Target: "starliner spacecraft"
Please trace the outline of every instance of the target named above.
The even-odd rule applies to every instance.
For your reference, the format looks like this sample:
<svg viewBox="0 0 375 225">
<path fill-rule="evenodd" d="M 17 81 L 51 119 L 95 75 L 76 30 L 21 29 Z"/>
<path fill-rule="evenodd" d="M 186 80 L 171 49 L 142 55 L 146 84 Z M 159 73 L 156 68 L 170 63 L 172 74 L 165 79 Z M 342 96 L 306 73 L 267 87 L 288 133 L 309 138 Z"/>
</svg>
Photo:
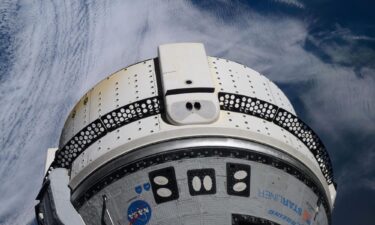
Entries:
<svg viewBox="0 0 375 225">
<path fill-rule="evenodd" d="M 59 148 L 48 150 L 45 177 L 40 191 L 37 197 L 38 203 L 35 208 L 37 220 L 40 225 L 212 225 L 329 225 L 336 195 L 336 190 L 330 158 L 322 142 L 313 130 L 299 118 L 289 100 L 277 86 L 263 75 L 244 65 L 225 59 L 207 56 L 202 43 L 177 43 L 158 46 L 158 57 L 140 62 L 120 70 L 100 82 L 85 94 L 75 106 L 66 120 L 61 136 Z"/>
</svg>

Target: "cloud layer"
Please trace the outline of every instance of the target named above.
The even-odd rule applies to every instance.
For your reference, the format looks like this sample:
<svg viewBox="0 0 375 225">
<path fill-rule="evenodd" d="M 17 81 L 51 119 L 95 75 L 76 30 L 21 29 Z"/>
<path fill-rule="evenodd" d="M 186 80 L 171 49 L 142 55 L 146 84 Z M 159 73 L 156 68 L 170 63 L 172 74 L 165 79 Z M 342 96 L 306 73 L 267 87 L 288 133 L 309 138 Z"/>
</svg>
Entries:
<svg viewBox="0 0 375 225">
<path fill-rule="evenodd" d="M 222 57 L 243 63 L 261 72 L 280 85 L 297 88 L 302 85 L 309 84 L 305 90 L 287 91 L 292 100 L 302 102 L 301 116 L 322 134 L 324 141 L 328 140 L 328 147 L 334 162 L 340 163 L 339 170 L 335 172 L 343 189 L 348 183 L 347 176 L 351 177 L 363 175 L 364 185 L 374 191 L 374 180 L 364 176 L 374 172 L 370 165 L 375 160 L 362 149 L 353 157 L 354 161 L 366 160 L 363 164 L 354 166 L 356 173 L 345 168 L 347 152 L 342 153 L 337 146 L 343 146 L 342 139 L 347 130 L 363 133 L 363 140 L 367 140 L 369 134 L 374 133 L 375 109 L 374 69 L 369 67 L 360 68 L 362 79 L 356 75 L 357 68 L 335 61 L 327 63 L 305 48 L 306 41 L 314 38 L 309 35 L 309 21 L 287 16 L 262 15 L 240 4 L 231 6 L 236 15 L 228 18 L 224 7 L 218 11 L 211 11 L 184 1 L 89 1 L 31 1 L 21 0 L 13 17 L 19 21 L 17 26 L 8 29 L 15 36 L 11 43 L 13 64 L 7 73 L 2 75 L 0 86 L 0 103 L 2 107 L 0 118 L 1 131 L 0 174 L 2 181 L 0 188 L 0 224 L 25 224 L 32 219 L 34 199 L 41 184 L 46 148 L 57 146 L 59 137 L 65 118 L 75 103 L 89 88 L 109 74 L 137 61 L 156 56 L 156 49 L 159 44 L 174 42 L 203 42 L 209 55 Z M 334 56 L 340 56 L 344 46 L 322 46 L 320 50 Z M 305 6 L 298 1 L 290 0 L 283 1 L 301 8 Z M 350 37 L 356 37 L 348 31 L 346 35 Z M 218 3 L 227 6 L 229 2 Z"/>
</svg>

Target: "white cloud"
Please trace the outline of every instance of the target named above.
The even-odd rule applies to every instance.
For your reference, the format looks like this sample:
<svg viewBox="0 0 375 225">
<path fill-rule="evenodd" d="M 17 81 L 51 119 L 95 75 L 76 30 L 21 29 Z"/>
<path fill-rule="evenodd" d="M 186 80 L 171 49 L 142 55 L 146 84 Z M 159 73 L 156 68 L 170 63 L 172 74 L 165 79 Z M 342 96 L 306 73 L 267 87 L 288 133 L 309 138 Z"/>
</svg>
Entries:
<svg viewBox="0 0 375 225">
<path fill-rule="evenodd" d="M 0 221 L 7 219 L 3 224 L 24 224 L 30 217 L 35 197 L 41 184 L 45 153 L 48 147 L 56 146 L 65 117 L 75 102 L 92 86 L 107 75 L 127 65 L 146 58 L 156 57 L 156 47 L 161 43 L 189 41 L 205 43 L 207 50 L 210 55 L 223 57 L 243 63 L 265 74 L 273 80 L 282 83 L 290 83 L 304 81 L 312 81 L 315 85 L 301 96 L 308 109 L 314 123 L 324 128 L 332 120 L 332 130 L 336 126 L 353 126 L 346 121 L 353 118 L 356 126 L 369 127 L 370 117 L 365 114 L 375 115 L 374 102 L 367 97 L 374 96 L 374 80 L 370 78 L 358 80 L 352 68 L 327 64 L 303 48 L 303 44 L 308 36 L 308 22 L 286 17 L 263 16 L 253 11 L 244 11 L 239 5 L 238 16 L 232 20 L 221 19 L 219 15 L 199 9 L 183 1 L 132 1 L 132 3 L 121 1 L 55 2 L 29 2 L 25 0 L 21 3 L 20 21 L 24 28 L 19 31 L 14 45 L 16 61 L 10 76 L 0 85 L 2 112 L 0 116 L 3 140 L 0 155 L 0 175 L 3 181 L 0 187 Z M 286 0 L 291 4 L 298 5 L 298 1 Z M 375 73 L 370 69 L 365 69 L 369 73 Z"/>
<path fill-rule="evenodd" d="M 274 0 L 272 1 L 279 2 L 284 4 L 288 4 L 286 5 L 291 6 L 303 9 L 305 8 L 305 6 L 301 1 L 295 0 Z"/>
</svg>

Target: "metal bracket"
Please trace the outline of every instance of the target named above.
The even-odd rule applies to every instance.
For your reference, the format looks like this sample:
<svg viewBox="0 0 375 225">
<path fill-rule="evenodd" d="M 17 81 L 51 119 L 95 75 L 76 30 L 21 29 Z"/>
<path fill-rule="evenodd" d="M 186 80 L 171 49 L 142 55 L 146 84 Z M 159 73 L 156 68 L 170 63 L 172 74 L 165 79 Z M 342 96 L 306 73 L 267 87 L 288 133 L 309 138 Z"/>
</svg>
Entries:
<svg viewBox="0 0 375 225">
<path fill-rule="evenodd" d="M 213 78 L 208 65 L 207 56 L 203 44 L 197 43 L 178 43 L 159 46 L 159 59 L 163 94 L 167 118 L 172 124 L 179 125 L 202 124 L 212 123 L 218 119 L 220 110 Z"/>
</svg>

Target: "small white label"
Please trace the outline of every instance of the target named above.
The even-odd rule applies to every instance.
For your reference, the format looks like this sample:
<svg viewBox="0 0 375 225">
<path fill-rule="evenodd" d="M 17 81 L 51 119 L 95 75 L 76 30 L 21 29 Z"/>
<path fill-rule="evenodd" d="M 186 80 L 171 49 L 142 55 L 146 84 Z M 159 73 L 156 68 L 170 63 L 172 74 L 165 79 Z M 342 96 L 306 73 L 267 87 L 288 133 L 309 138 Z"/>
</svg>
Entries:
<svg viewBox="0 0 375 225">
<path fill-rule="evenodd" d="M 240 192 L 245 190 L 247 186 L 244 182 L 240 182 L 236 183 L 233 187 L 233 190 L 236 192 Z"/>
<path fill-rule="evenodd" d="M 203 185 L 206 191 L 210 191 L 212 188 L 212 180 L 210 176 L 206 175 L 203 180 Z"/>
<path fill-rule="evenodd" d="M 168 184 L 169 181 L 166 177 L 162 176 L 157 176 L 154 178 L 154 182 L 159 185 L 164 185 Z"/>
<path fill-rule="evenodd" d="M 162 197 L 168 197 L 172 195 L 172 194 L 171 190 L 170 190 L 166 188 L 160 188 L 157 190 L 157 194 Z"/>
<path fill-rule="evenodd" d="M 194 176 L 192 180 L 192 185 L 195 192 L 200 191 L 201 187 L 201 180 L 198 178 L 200 177 Z"/>
<path fill-rule="evenodd" d="M 247 174 L 248 175 L 246 171 L 242 170 L 240 170 L 236 172 L 235 171 L 234 178 L 238 180 L 242 180 L 242 179 L 246 178 Z"/>
</svg>

